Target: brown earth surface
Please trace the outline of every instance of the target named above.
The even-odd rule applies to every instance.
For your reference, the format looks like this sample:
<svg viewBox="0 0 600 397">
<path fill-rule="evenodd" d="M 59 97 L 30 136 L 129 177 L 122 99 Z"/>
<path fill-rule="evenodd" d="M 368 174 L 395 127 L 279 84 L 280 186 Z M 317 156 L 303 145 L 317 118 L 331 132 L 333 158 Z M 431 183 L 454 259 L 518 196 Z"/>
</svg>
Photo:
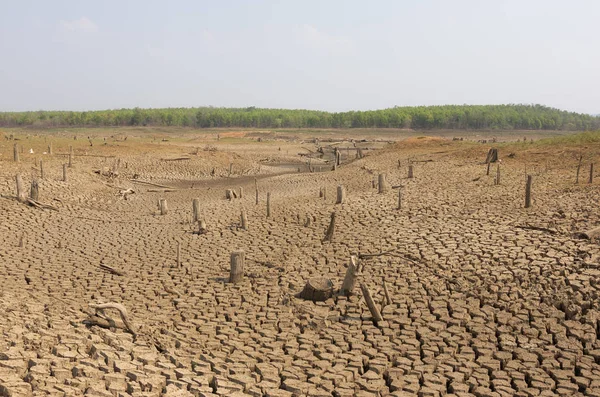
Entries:
<svg viewBox="0 0 600 397">
<path fill-rule="evenodd" d="M 600 226 L 600 192 L 598 181 L 588 185 L 590 163 L 600 161 L 600 139 L 522 142 L 523 132 L 499 135 L 500 160 L 488 170 L 484 162 L 489 147 L 475 132 L 452 132 L 432 138 L 365 132 L 226 132 L 137 128 L 133 129 L 3 130 L 0 146 L 0 396 L 518 396 L 571 395 L 600 396 L 600 260 L 600 245 L 576 234 Z M 374 322 L 357 283 L 353 294 L 314 303 L 296 297 L 310 278 L 327 278 L 339 290 L 351 255 L 384 254 L 361 259 L 358 280 L 369 288 L 384 321 Z M 21 174 L 28 193 L 31 180 L 39 180 L 39 201 L 58 210 L 40 209 L 15 200 L 15 174 Z M 244 281 L 228 283 L 231 252 L 245 251 Z M 111 302 L 124 305 L 134 332 L 129 332 L 115 309 L 95 310 L 90 305 Z M 206 233 L 198 234 L 192 219 L 192 199 L 200 199 L 200 218 L 206 222 Z M 525 175 L 533 175 L 533 206 L 524 209 Z M 343 163 L 333 172 L 329 148 L 339 147 Z M 323 241 L 333 210 L 337 219 L 331 243 Z M 67 162 L 70 145 L 75 155 L 65 183 L 62 179 L 62 164 Z M 386 192 L 379 194 L 376 183 L 379 173 L 387 174 Z M 225 189 L 242 189 L 243 197 L 225 200 Z M 337 186 L 345 186 L 345 202 L 335 205 Z M 167 199 L 168 214 L 159 215 L 158 199 Z M 579 155 L 582 159 L 580 183 L 574 184 Z M 240 212 L 247 213 L 248 231 L 240 227 Z M 266 194 L 271 196 L 271 217 L 266 217 Z M 20 152 L 20 162 L 13 162 L 13 144 Z M 316 156 L 318 145 L 326 148 L 324 158 Z M 89 322 L 104 317 L 106 328 Z M 409 162 L 414 168 L 414 179 L 407 178 Z M 355 146 L 363 149 L 364 158 L 356 158 Z M 387 304 L 383 286 L 384 279 L 391 298 Z M 499 163 L 500 185 L 493 184 Z M 40 179 L 40 159 L 46 175 Z M 402 209 L 398 209 L 398 191 L 402 197 Z M 318 195 L 326 187 L 325 200 Z"/>
</svg>

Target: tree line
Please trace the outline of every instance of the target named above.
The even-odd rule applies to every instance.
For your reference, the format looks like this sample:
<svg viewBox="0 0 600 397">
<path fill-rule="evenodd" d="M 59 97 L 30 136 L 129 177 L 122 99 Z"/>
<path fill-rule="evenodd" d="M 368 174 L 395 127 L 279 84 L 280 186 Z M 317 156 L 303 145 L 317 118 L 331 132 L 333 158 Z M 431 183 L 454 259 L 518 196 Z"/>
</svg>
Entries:
<svg viewBox="0 0 600 397">
<path fill-rule="evenodd" d="M 511 104 L 509 105 L 459 105 L 400 107 L 370 111 L 331 112 L 307 110 L 271 109 L 250 107 L 246 108 L 230 108 L 202 107 L 198 108 L 126 109 L 94 111 L 54 111 L 4 112 L 0 113 L 0 127 L 32 126 L 37 127 L 102 127 L 125 126 L 173 126 L 203 128 L 237 127 L 245 128 L 384 128 L 439 129 L 524 130 L 593 130 L 600 129 L 600 117 L 565 111 L 540 105 Z"/>
</svg>

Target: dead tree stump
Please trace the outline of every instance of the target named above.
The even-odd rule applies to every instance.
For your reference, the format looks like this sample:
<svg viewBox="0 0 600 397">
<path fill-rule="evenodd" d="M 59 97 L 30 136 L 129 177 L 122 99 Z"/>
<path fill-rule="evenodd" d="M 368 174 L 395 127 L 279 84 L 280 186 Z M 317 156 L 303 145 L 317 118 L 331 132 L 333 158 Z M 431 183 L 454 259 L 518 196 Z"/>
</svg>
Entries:
<svg viewBox="0 0 600 397">
<path fill-rule="evenodd" d="M 235 193 L 232 189 L 227 189 L 225 193 L 225 195 L 226 199 L 230 200 L 234 199 L 237 195 Z"/>
<path fill-rule="evenodd" d="M 72 167 L 73 153 L 73 148 L 71 144 L 69 147 L 69 148 L 68 167 L 70 168 Z"/>
<path fill-rule="evenodd" d="M 267 191 L 266 211 L 266 216 L 268 219 L 271 215 L 271 193 Z"/>
<path fill-rule="evenodd" d="M 38 181 L 35 179 L 33 179 L 31 183 L 30 192 L 30 198 L 35 201 L 38 201 L 39 197 L 39 188 Z"/>
<path fill-rule="evenodd" d="M 370 291 L 364 283 L 360 283 L 360 287 L 364 298 L 372 317 L 374 322 L 379 322 L 383 320 L 379 310 L 376 305 L 372 298 Z"/>
<path fill-rule="evenodd" d="M 337 195 L 336 204 L 343 204 L 343 203 L 345 199 L 345 189 L 343 185 L 338 185 L 337 188 Z"/>
<path fill-rule="evenodd" d="M 15 176 L 16 186 L 16 196 L 18 201 L 21 202 L 25 202 L 26 200 L 26 194 L 24 190 L 22 177 L 19 173 Z"/>
<path fill-rule="evenodd" d="M 177 267 L 180 267 L 182 262 L 181 261 L 181 245 L 179 241 L 177 242 L 176 251 L 176 263 Z"/>
<path fill-rule="evenodd" d="M 53 155 L 53 146 L 51 141 L 48 146 L 48 153 L 49 155 Z"/>
<path fill-rule="evenodd" d="M 408 167 L 408 178 L 411 179 L 412 179 L 414 175 L 413 174 L 413 166 L 411 163 Z"/>
<path fill-rule="evenodd" d="M 40 172 L 40 179 L 44 179 L 44 170 L 43 161 L 41 158 L 39 162 Z"/>
<path fill-rule="evenodd" d="M 485 162 L 489 164 L 490 163 L 494 163 L 498 161 L 498 149 L 496 148 L 490 148 L 487 155 L 486 160 Z"/>
<path fill-rule="evenodd" d="M 194 198 L 192 203 L 193 205 L 193 222 L 198 222 L 200 218 L 200 202 L 198 198 Z"/>
<path fill-rule="evenodd" d="M 243 198 L 243 187 L 240 187 L 239 190 L 239 194 L 238 196 L 240 199 Z"/>
<path fill-rule="evenodd" d="M 402 197 L 401 188 L 399 188 L 398 191 L 398 201 L 397 208 L 398 210 L 402 209 Z"/>
<path fill-rule="evenodd" d="M 332 240 L 335 229 L 336 213 L 332 211 L 331 215 L 330 222 L 323 240 L 324 242 L 326 241 L 331 242 Z"/>
<path fill-rule="evenodd" d="M 581 155 L 580 155 L 578 164 L 576 172 L 576 179 L 575 184 L 578 184 L 579 182 L 580 169 L 582 164 L 582 160 L 583 156 Z"/>
<path fill-rule="evenodd" d="M 333 296 L 333 284 L 331 280 L 323 278 L 316 277 L 308 280 L 303 290 L 299 295 L 299 297 L 306 300 L 310 300 L 314 302 L 320 302 L 325 301 Z"/>
<path fill-rule="evenodd" d="M 204 220 L 200 219 L 196 222 L 198 222 L 198 231 L 195 233 L 201 235 L 207 233 L 207 230 L 206 223 Z"/>
<path fill-rule="evenodd" d="M 243 280 L 244 274 L 244 265 L 245 255 L 244 251 L 235 251 L 231 253 L 230 260 L 230 274 L 229 283 L 237 283 Z"/>
<path fill-rule="evenodd" d="M 355 287 L 357 276 L 358 278 L 358 271 L 357 260 L 355 256 L 350 256 L 350 262 L 346 271 L 342 286 L 339 293 L 344 296 L 348 296 L 352 294 Z"/>
<path fill-rule="evenodd" d="M 248 230 L 247 222 L 247 216 L 246 211 L 242 210 L 241 213 L 241 228 L 244 230 Z"/>
<path fill-rule="evenodd" d="M 500 164 L 497 165 L 496 176 L 495 183 L 496 185 L 500 185 Z"/>
<path fill-rule="evenodd" d="M 525 194 L 525 208 L 527 208 L 531 207 L 531 194 L 532 180 L 532 176 L 528 174 L 527 179 Z"/>
<path fill-rule="evenodd" d="M 168 212 L 168 208 L 166 199 L 160 199 L 159 204 L 160 202 L 160 214 L 162 215 L 166 215 Z"/>
<path fill-rule="evenodd" d="M 592 162 L 590 165 L 589 179 L 588 183 L 591 184 L 593 183 L 594 171 L 594 165 Z"/>
<path fill-rule="evenodd" d="M 68 181 L 67 172 L 67 165 L 65 162 L 62 167 L 63 169 L 63 182 L 67 182 Z"/>
<path fill-rule="evenodd" d="M 14 145 L 13 157 L 15 162 L 19 162 L 20 160 L 18 148 L 18 144 L 16 142 Z"/>
<path fill-rule="evenodd" d="M 385 173 L 381 173 L 378 177 L 378 193 L 381 194 L 386 192 L 387 190 L 386 175 Z"/>
</svg>

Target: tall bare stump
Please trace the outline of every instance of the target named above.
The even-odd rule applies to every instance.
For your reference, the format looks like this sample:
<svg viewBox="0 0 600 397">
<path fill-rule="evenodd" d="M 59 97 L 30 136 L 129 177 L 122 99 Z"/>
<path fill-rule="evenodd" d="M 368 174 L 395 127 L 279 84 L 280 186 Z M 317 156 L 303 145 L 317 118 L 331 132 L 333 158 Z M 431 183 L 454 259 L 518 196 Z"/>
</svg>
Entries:
<svg viewBox="0 0 600 397">
<path fill-rule="evenodd" d="M 259 193 L 257 184 L 257 180 L 255 177 L 254 182 L 255 180 L 255 204 L 258 205 L 259 203 Z"/>
<path fill-rule="evenodd" d="M 414 177 L 413 172 L 413 166 L 411 163 L 408 168 L 408 178 L 411 179 Z"/>
<path fill-rule="evenodd" d="M 386 192 L 387 188 L 386 176 L 384 173 L 380 173 L 378 177 L 378 193 L 381 194 Z"/>
<path fill-rule="evenodd" d="M 327 241 L 331 242 L 332 240 L 335 229 L 336 213 L 332 211 L 330 219 L 330 223 L 327 230 L 324 238 L 323 241 Z"/>
<path fill-rule="evenodd" d="M 243 187 L 240 187 L 239 190 L 239 195 L 238 195 L 240 199 L 243 198 Z"/>
<path fill-rule="evenodd" d="M 16 143 L 15 142 L 13 149 L 13 157 L 15 162 L 19 162 L 20 160 L 18 148 L 18 144 Z"/>
<path fill-rule="evenodd" d="M 194 198 L 192 203 L 193 205 L 193 220 L 194 224 L 196 221 L 197 223 L 200 218 L 200 202 L 198 198 Z"/>
<path fill-rule="evenodd" d="M 30 192 L 30 198 L 33 200 L 38 201 L 39 197 L 39 188 L 38 181 L 35 179 L 33 179 L 31 183 Z"/>
<path fill-rule="evenodd" d="M 378 308 L 377 308 L 375 303 L 372 298 L 370 291 L 364 283 L 360 283 L 360 287 L 364 298 L 373 319 L 373 321 L 378 322 L 382 321 L 383 319 Z"/>
<path fill-rule="evenodd" d="M 177 267 L 180 267 L 181 265 L 181 245 L 179 241 L 177 242 L 176 251 L 176 261 Z"/>
<path fill-rule="evenodd" d="M 53 155 L 53 146 L 51 141 L 48 146 L 48 153 L 49 155 Z"/>
<path fill-rule="evenodd" d="M 525 208 L 527 208 L 531 207 L 531 194 L 532 180 L 532 176 L 528 174 L 527 179 L 525 195 Z"/>
<path fill-rule="evenodd" d="M 160 214 L 162 215 L 166 215 L 168 212 L 168 208 L 166 199 L 160 199 L 159 204 L 160 202 Z"/>
<path fill-rule="evenodd" d="M 594 164 L 592 163 L 591 162 L 590 167 L 589 178 L 588 183 L 591 184 L 593 183 L 594 171 Z"/>
<path fill-rule="evenodd" d="M 497 165 L 497 166 L 495 182 L 496 185 L 500 185 L 500 164 Z"/>
<path fill-rule="evenodd" d="M 71 144 L 69 147 L 69 148 L 68 167 L 70 168 L 72 167 L 73 155 L 73 148 Z"/>
<path fill-rule="evenodd" d="M 43 161 L 41 158 L 39 162 L 40 172 L 40 179 L 44 179 L 45 174 L 44 172 L 44 168 Z"/>
<path fill-rule="evenodd" d="M 487 155 L 486 159 L 486 163 L 494 163 L 498 161 L 498 149 L 496 148 L 490 148 Z"/>
<path fill-rule="evenodd" d="M 343 204 L 343 203 L 345 199 L 345 189 L 343 185 L 338 185 L 337 188 L 337 195 L 336 204 Z"/>
<path fill-rule="evenodd" d="M 578 164 L 576 172 L 576 179 L 575 184 L 577 184 L 579 183 L 579 179 L 580 171 L 582 163 L 583 156 L 581 155 L 580 155 Z"/>
<path fill-rule="evenodd" d="M 241 213 L 241 228 L 244 230 L 248 230 L 248 226 L 247 225 L 248 221 L 247 220 L 247 216 L 246 211 L 242 210 Z"/>
<path fill-rule="evenodd" d="M 63 169 L 63 182 L 67 182 L 68 181 L 67 172 L 67 165 L 65 162 L 62 167 Z"/>
<path fill-rule="evenodd" d="M 244 274 L 244 265 L 245 255 L 244 251 L 235 251 L 231 253 L 230 260 L 230 274 L 229 283 L 237 283 L 243 280 Z"/>
<path fill-rule="evenodd" d="M 267 218 L 271 216 L 271 193 L 269 192 L 267 192 L 266 213 L 266 216 Z"/>
<path fill-rule="evenodd" d="M 23 182 L 22 178 L 20 174 L 15 175 L 16 187 L 16 196 L 18 201 L 21 202 L 25 202 L 26 200 L 26 194 L 23 186 Z"/>
<path fill-rule="evenodd" d="M 350 256 L 350 262 L 347 269 L 340 291 L 340 295 L 348 296 L 352 294 L 355 287 L 356 281 L 358 275 L 358 271 L 357 260 L 355 256 Z"/>
<path fill-rule="evenodd" d="M 399 188 L 398 191 L 398 201 L 397 208 L 398 210 L 402 209 L 402 197 L 401 188 Z"/>
</svg>

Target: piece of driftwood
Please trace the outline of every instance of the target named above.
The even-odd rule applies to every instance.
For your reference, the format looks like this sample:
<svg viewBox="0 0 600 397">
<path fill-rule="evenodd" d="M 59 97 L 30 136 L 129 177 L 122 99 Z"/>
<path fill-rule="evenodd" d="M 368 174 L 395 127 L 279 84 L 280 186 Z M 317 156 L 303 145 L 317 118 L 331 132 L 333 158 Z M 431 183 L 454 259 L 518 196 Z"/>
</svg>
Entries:
<svg viewBox="0 0 600 397">
<path fill-rule="evenodd" d="M 111 302 L 107 303 L 97 304 L 89 304 L 89 307 L 97 310 L 114 309 L 118 311 L 120 315 L 122 321 L 126 328 L 132 335 L 137 336 L 137 334 L 128 318 L 128 314 L 126 308 L 122 304 Z"/>
<path fill-rule="evenodd" d="M 354 255 L 350 257 L 350 262 L 346 271 L 342 286 L 339 291 L 340 295 L 348 296 L 352 294 L 354 289 L 359 272 L 358 271 L 357 259 Z"/>
<path fill-rule="evenodd" d="M 576 237 L 585 239 L 592 240 L 600 238 L 600 227 L 598 227 L 585 231 L 575 233 Z"/>
<path fill-rule="evenodd" d="M 130 189 L 123 189 L 119 191 L 119 193 L 124 200 L 127 200 L 127 196 L 133 194 L 135 194 L 135 192 L 133 189 L 129 188 Z"/>
<path fill-rule="evenodd" d="M 531 225 L 516 225 L 515 227 L 522 229 L 530 230 L 534 230 L 544 232 L 551 234 L 558 234 L 558 230 L 543 227 Z"/>
<path fill-rule="evenodd" d="M 166 189 L 175 189 L 173 187 L 158 184 L 141 180 L 137 179 L 130 179 L 131 182 L 136 183 L 149 185 Z"/>
<path fill-rule="evenodd" d="M 176 189 L 147 189 L 147 192 L 156 192 L 160 193 L 175 192 L 178 190 Z"/>
<path fill-rule="evenodd" d="M 333 296 L 333 282 L 328 279 L 317 277 L 308 280 L 302 292 L 298 296 L 298 297 L 306 300 L 310 300 L 314 302 L 320 301 L 321 302 L 327 300 Z"/>
<path fill-rule="evenodd" d="M 112 274 L 120 276 L 124 276 L 125 274 L 125 273 L 114 268 L 110 266 L 103 264 L 101 264 L 99 265 L 100 269 Z"/>
<path fill-rule="evenodd" d="M 381 314 L 374 301 L 368 288 L 364 283 L 360 283 L 360 286 L 363 296 L 368 307 L 374 322 L 379 322 L 383 320 Z"/>
<path fill-rule="evenodd" d="M 383 287 L 385 298 L 386 304 L 388 305 L 392 304 L 392 301 L 390 297 L 389 291 L 387 287 L 387 285 L 385 279 L 383 281 Z"/>
<path fill-rule="evenodd" d="M 162 158 L 161 161 L 180 161 L 191 160 L 191 157 L 179 157 L 175 158 Z"/>
</svg>

